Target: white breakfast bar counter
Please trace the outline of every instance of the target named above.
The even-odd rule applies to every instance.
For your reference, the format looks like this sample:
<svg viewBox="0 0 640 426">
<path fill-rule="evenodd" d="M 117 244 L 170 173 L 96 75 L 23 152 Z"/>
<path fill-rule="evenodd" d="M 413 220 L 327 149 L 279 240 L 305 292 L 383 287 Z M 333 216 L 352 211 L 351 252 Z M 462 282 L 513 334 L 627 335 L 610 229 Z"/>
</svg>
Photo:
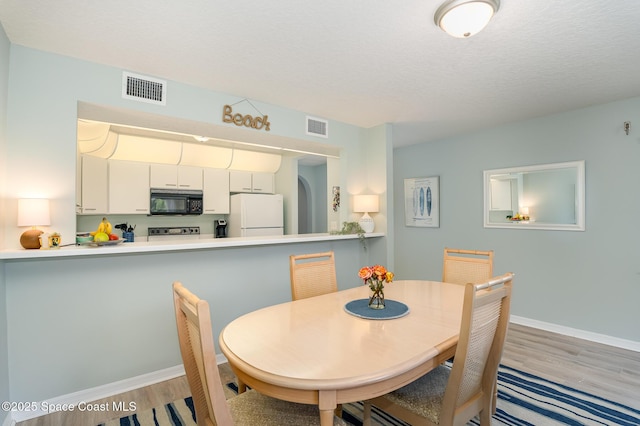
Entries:
<svg viewBox="0 0 640 426">
<path fill-rule="evenodd" d="M 269 237 L 210 239 L 124 243 L 112 246 L 93 247 L 71 246 L 45 250 L 0 250 L 0 316 L 6 317 L 6 347 L 0 347 L 8 364 L 8 377 L 12 400 L 18 401 L 44 401 L 51 400 L 73 402 L 75 398 L 99 398 L 106 393 L 117 394 L 135 378 L 135 388 L 146 381 L 151 383 L 180 375 L 181 361 L 177 339 L 171 285 L 173 281 L 178 281 L 209 302 L 215 340 L 223 327 L 239 316 L 263 307 L 290 301 L 289 258 L 290 254 L 335 251 L 338 288 L 344 289 L 363 285 L 357 275 L 359 268 L 372 262 L 388 262 L 387 239 L 383 233 L 366 234 L 366 251 L 357 235 L 310 234 Z M 12 413 L 15 420 L 27 419 L 30 413 Z"/>
<path fill-rule="evenodd" d="M 7 259 L 39 259 L 55 257 L 100 256 L 131 253 L 143 253 L 166 252 L 189 250 L 203 250 L 241 247 L 303 243 L 308 242 L 334 241 L 354 239 L 359 239 L 358 235 L 354 234 L 348 235 L 321 233 L 317 234 L 303 234 L 276 236 L 232 238 L 203 238 L 195 240 L 143 241 L 113 245 L 98 246 L 86 245 L 70 245 L 55 249 L 37 250 L 14 249 L 0 250 L 0 260 Z M 370 233 L 365 235 L 365 238 L 383 237 L 385 233 Z"/>
</svg>

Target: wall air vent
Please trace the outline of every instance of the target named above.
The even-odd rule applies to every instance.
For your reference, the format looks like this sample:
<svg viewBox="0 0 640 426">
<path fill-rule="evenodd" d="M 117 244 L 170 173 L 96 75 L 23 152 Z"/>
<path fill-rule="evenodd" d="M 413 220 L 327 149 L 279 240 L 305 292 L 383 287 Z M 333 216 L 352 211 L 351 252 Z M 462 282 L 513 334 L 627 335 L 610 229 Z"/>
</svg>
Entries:
<svg viewBox="0 0 640 426">
<path fill-rule="evenodd" d="M 122 98 L 139 101 L 160 105 L 166 105 L 166 81 L 127 72 L 123 72 L 122 89 Z"/>
<path fill-rule="evenodd" d="M 306 119 L 306 134 L 316 136 L 327 138 L 328 136 L 328 121 L 315 118 L 307 116 Z"/>
</svg>

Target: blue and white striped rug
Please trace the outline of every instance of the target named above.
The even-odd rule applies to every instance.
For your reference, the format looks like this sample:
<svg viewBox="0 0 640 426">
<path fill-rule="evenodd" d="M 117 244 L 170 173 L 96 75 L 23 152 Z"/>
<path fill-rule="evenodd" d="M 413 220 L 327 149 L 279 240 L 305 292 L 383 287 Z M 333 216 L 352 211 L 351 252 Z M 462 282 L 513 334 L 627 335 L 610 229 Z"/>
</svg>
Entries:
<svg viewBox="0 0 640 426">
<path fill-rule="evenodd" d="M 492 421 L 492 425 L 526 426 L 577 425 L 601 425 L 640 426 L 640 410 L 623 405 L 505 366 L 501 364 L 498 375 L 498 396 L 497 409 Z M 191 397 L 167 405 L 108 422 L 104 426 L 152 426 L 188 426 L 195 425 Z M 343 404 L 343 418 L 356 426 L 362 426 L 362 403 Z M 406 426 L 407 424 L 374 407 L 372 408 L 373 425 L 382 426 Z M 475 418 L 468 425 L 478 425 L 479 421 Z M 235 388 L 235 384 L 228 384 L 231 389 Z M 634 391 L 640 395 L 640 389 Z"/>
<path fill-rule="evenodd" d="M 518 425 L 616 425 L 625 426 L 640 425 L 640 410 L 636 409 L 611 401 L 505 366 L 501 365 L 498 374 L 498 396 L 497 411 L 491 424 Z M 639 398 L 638 403 L 640 407 L 640 389 L 635 390 Z"/>
</svg>

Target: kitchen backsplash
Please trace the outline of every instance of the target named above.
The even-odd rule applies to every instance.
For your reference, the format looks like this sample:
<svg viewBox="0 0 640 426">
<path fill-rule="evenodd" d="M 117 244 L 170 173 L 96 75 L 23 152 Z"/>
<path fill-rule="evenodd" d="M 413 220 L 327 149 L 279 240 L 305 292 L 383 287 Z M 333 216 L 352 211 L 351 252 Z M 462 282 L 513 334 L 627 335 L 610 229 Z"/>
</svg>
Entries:
<svg viewBox="0 0 640 426">
<path fill-rule="evenodd" d="M 214 221 L 217 219 L 228 219 L 226 215 L 210 215 L 188 216 L 158 216 L 136 215 L 106 215 L 107 219 L 114 225 L 125 223 L 135 227 L 134 233 L 136 237 L 147 237 L 147 228 L 153 227 L 200 226 L 200 233 L 204 235 L 214 234 Z M 95 230 L 104 216 L 105 215 L 78 215 L 76 221 L 76 231 L 80 232 L 84 231 L 89 232 Z M 121 230 L 115 230 L 116 235 L 121 236 Z"/>
</svg>

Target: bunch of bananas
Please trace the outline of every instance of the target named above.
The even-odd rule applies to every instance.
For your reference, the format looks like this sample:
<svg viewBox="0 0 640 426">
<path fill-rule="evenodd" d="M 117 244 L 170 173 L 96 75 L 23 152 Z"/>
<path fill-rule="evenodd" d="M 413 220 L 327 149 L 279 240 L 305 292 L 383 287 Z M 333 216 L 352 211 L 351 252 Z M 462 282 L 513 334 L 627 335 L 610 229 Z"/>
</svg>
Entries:
<svg viewBox="0 0 640 426">
<path fill-rule="evenodd" d="M 89 233 L 93 236 L 100 233 L 104 233 L 108 235 L 112 234 L 112 224 L 108 221 L 106 217 L 103 217 L 96 231 Z"/>
</svg>

